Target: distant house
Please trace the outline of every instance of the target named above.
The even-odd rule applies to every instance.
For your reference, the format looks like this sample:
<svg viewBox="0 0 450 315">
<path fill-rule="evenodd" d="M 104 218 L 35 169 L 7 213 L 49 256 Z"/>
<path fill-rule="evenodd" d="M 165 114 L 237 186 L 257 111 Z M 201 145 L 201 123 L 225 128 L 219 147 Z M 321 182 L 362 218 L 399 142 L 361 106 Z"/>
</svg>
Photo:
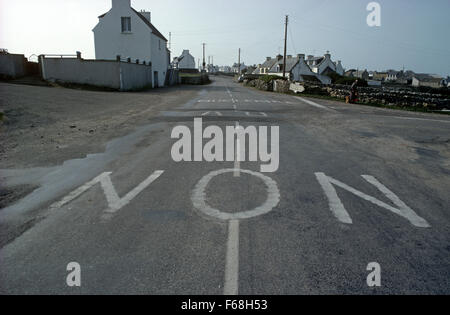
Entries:
<svg viewBox="0 0 450 315">
<path fill-rule="evenodd" d="M 247 66 L 243 63 L 240 64 L 240 66 L 236 63 L 232 66 L 231 71 L 231 72 L 236 73 L 240 73 L 244 70 L 247 69 Z"/>
<path fill-rule="evenodd" d="M 300 82 L 308 81 L 312 81 L 324 84 L 331 84 L 331 79 L 327 76 L 318 74 L 312 71 L 310 67 L 307 65 L 304 54 L 300 54 L 295 57 L 288 55 L 286 61 L 286 72 L 287 76 L 291 81 Z M 269 74 L 281 76 L 283 75 L 284 58 L 281 58 L 275 63 L 269 71 Z"/>
<path fill-rule="evenodd" d="M 447 76 L 447 78 L 442 80 L 442 86 L 446 87 L 450 87 L 450 76 Z"/>
<path fill-rule="evenodd" d="M 420 87 L 422 86 L 427 87 L 438 88 L 442 87 L 442 83 L 443 79 L 442 77 L 436 75 L 422 74 L 415 74 L 412 80 L 412 86 L 416 87 Z"/>
<path fill-rule="evenodd" d="M 266 61 L 262 64 L 258 65 L 258 66 L 253 72 L 253 74 L 268 74 L 269 70 L 276 64 L 279 59 L 284 58 L 280 55 L 275 58 L 267 57 L 266 56 Z"/>
<path fill-rule="evenodd" d="M 332 73 L 344 74 L 344 70 L 340 61 L 336 63 L 331 60 L 331 56 L 328 52 L 322 57 L 318 57 L 308 56 L 308 59 L 305 59 L 305 54 L 299 54 L 295 57 L 288 55 L 286 59 L 286 71 L 287 75 L 291 80 L 300 82 L 305 81 L 311 81 L 320 82 L 324 84 L 331 84 L 331 79 L 326 75 Z M 283 70 L 284 64 L 285 64 L 283 56 L 279 55 L 274 58 L 267 57 L 265 62 L 257 67 L 253 74 L 268 74 L 282 76 L 284 71 Z"/>
<path fill-rule="evenodd" d="M 394 82 L 398 80 L 398 78 L 403 74 L 400 71 L 390 70 L 387 71 L 387 77 L 386 75 L 385 81 Z"/>
<path fill-rule="evenodd" d="M 376 70 L 373 74 L 373 80 L 385 82 L 383 81 L 387 81 L 386 80 L 388 76 L 388 73 L 386 72 L 376 72 Z"/>
<path fill-rule="evenodd" d="M 229 66 L 220 66 L 219 69 L 220 72 L 226 73 L 230 73 L 232 72 L 232 68 Z"/>
<path fill-rule="evenodd" d="M 366 70 L 357 70 L 353 69 L 345 72 L 345 76 L 350 77 L 367 80 L 371 79 L 370 78 L 370 73 Z"/>
<path fill-rule="evenodd" d="M 99 17 L 99 22 L 93 30 L 95 41 L 95 51 L 96 59 L 109 60 L 114 60 L 119 56 L 142 62 L 151 63 L 153 74 L 152 82 L 154 87 L 163 86 L 165 81 L 170 62 L 170 53 L 167 47 L 167 40 L 151 22 L 151 13 L 143 11 L 139 12 L 132 8 L 130 0 L 112 0 L 112 9 Z"/>
<path fill-rule="evenodd" d="M 191 70 L 196 68 L 195 58 L 191 55 L 189 50 L 183 50 L 182 54 L 178 57 L 174 57 L 173 63 L 174 67 L 180 69 L 187 69 Z"/>
<path fill-rule="evenodd" d="M 341 61 L 333 62 L 331 58 L 331 55 L 328 51 L 324 56 L 320 57 L 315 57 L 311 55 L 308 56 L 306 62 L 307 64 L 314 73 L 321 75 L 326 75 L 330 73 L 336 73 L 340 75 L 344 75 L 344 70 L 342 66 Z"/>
</svg>

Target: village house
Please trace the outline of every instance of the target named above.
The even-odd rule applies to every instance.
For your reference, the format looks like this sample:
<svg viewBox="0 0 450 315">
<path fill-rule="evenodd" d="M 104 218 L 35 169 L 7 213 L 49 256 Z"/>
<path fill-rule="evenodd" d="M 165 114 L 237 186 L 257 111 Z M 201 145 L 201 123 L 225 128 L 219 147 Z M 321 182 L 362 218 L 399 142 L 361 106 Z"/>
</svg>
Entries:
<svg viewBox="0 0 450 315">
<path fill-rule="evenodd" d="M 174 68 L 185 70 L 196 70 L 196 67 L 195 58 L 191 55 L 189 50 L 183 50 L 182 54 L 178 57 L 174 57 L 173 64 Z"/>
<path fill-rule="evenodd" d="M 232 67 L 231 69 L 232 73 L 242 73 L 243 70 L 247 69 L 247 66 L 243 63 L 242 62 L 239 66 L 236 62 Z"/>
<path fill-rule="evenodd" d="M 170 53 L 167 47 L 167 40 L 151 22 L 151 13 L 143 11 L 139 12 L 131 7 L 131 0 L 112 0 L 112 9 L 99 17 L 99 22 L 93 30 L 95 41 L 95 51 L 96 59 L 101 60 L 116 60 L 119 56 L 124 59 L 129 58 L 133 60 L 137 60 L 141 63 L 145 62 L 152 65 L 152 77 L 153 87 L 157 87 L 164 86 L 170 62 Z"/>
<path fill-rule="evenodd" d="M 331 79 L 326 75 L 332 73 L 345 74 L 340 60 L 336 63 L 331 60 L 331 56 L 328 51 L 323 57 L 318 57 L 308 56 L 308 59 L 305 59 L 305 54 L 299 54 L 295 57 L 288 55 L 286 59 L 286 73 L 290 80 L 298 82 L 309 81 L 315 81 L 324 84 L 331 84 Z M 274 58 L 267 57 L 265 62 L 257 67 L 253 74 L 267 74 L 281 76 L 283 75 L 284 60 L 283 56 L 279 55 Z"/>
<path fill-rule="evenodd" d="M 348 77 L 356 78 L 366 80 L 370 80 L 370 73 L 366 70 L 360 70 L 353 69 L 346 71 L 344 75 Z"/>
<path fill-rule="evenodd" d="M 384 82 L 387 78 L 388 77 L 388 73 L 386 72 L 377 72 L 376 70 L 373 74 L 373 80 L 380 81 Z"/>
<path fill-rule="evenodd" d="M 254 69 L 253 74 L 268 74 L 270 69 L 276 64 L 279 59 L 284 58 L 280 55 L 279 54 L 276 58 L 266 57 L 266 61 L 262 64 L 259 64 L 255 70 Z"/>
<path fill-rule="evenodd" d="M 315 57 L 311 55 L 308 56 L 306 62 L 307 64 L 313 72 L 319 75 L 326 75 L 330 73 L 336 73 L 340 75 L 344 75 L 344 70 L 342 66 L 341 61 L 333 62 L 331 58 L 331 54 L 327 51 L 325 55 L 321 57 Z"/>
<path fill-rule="evenodd" d="M 437 75 L 421 74 L 415 74 L 413 77 L 412 82 L 412 86 L 417 87 L 427 87 L 438 88 L 442 87 L 443 78 Z"/>
</svg>

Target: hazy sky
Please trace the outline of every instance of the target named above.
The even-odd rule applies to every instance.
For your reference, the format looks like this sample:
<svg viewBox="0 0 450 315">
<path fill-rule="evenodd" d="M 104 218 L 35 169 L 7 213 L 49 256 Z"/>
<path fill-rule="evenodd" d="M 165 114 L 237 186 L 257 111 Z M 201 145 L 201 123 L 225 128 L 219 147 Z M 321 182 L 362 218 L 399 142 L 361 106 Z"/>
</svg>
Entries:
<svg viewBox="0 0 450 315">
<path fill-rule="evenodd" d="M 201 42 L 207 43 L 207 55 L 213 55 L 215 64 L 229 65 L 237 61 L 238 47 L 242 48 L 242 60 L 247 64 L 261 64 L 267 56 L 273 56 L 283 51 L 284 16 L 289 13 L 290 19 L 288 53 L 295 55 L 299 53 L 322 55 L 329 49 L 334 60 L 341 59 L 345 68 L 365 68 L 376 70 L 391 68 L 399 69 L 403 67 L 419 72 L 438 73 L 442 75 L 450 75 L 450 0 L 379 0 L 382 10 L 382 25 L 378 28 L 371 28 L 366 24 L 368 0 L 157 0 L 132 0 L 132 5 L 136 10 L 146 9 L 152 11 L 152 23 L 167 37 L 172 32 L 172 57 L 181 54 L 183 49 L 189 49 L 196 59 L 201 58 Z M 110 9 L 111 0 L 0 0 L 0 48 L 5 48 L 14 53 L 22 53 L 26 55 L 46 53 L 69 54 L 81 51 L 86 59 L 95 57 L 92 28 L 98 23 L 98 16 Z"/>
</svg>

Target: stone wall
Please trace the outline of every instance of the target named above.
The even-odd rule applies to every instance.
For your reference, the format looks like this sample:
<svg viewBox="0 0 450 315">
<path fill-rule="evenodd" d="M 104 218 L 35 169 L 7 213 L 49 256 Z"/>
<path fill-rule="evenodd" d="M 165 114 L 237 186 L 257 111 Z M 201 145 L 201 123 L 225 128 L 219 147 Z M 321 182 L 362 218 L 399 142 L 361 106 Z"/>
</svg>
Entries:
<svg viewBox="0 0 450 315">
<path fill-rule="evenodd" d="M 200 85 L 209 84 L 210 82 L 210 80 L 208 74 L 204 73 L 200 73 L 202 74 L 194 75 L 190 75 L 184 76 L 186 75 L 181 75 L 181 84 L 192 85 Z"/>
<path fill-rule="evenodd" d="M 388 106 L 415 107 L 433 110 L 450 109 L 450 98 L 448 95 L 427 93 L 420 92 L 416 90 L 408 88 L 401 88 L 385 87 L 379 88 L 367 87 L 363 88 L 358 88 L 359 94 L 359 102 L 370 104 L 379 104 Z M 350 94 L 350 87 L 343 85 L 334 85 L 326 86 L 310 84 L 305 84 L 305 93 L 335 97 L 336 98 L 343 99 Z"/>
</svg>

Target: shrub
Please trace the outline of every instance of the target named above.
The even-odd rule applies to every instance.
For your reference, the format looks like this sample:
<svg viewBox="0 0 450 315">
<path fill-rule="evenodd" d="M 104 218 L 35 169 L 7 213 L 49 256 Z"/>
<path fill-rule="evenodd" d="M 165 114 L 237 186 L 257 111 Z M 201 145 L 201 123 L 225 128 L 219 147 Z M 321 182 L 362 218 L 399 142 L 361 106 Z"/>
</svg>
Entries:
<svg viewBox="0 0 450 315">
<path fill-rule="evenodd" d="M 266 83 L 270 83 L 275 80 L 286 80 L 286 78 L 281 77 L 274 75 L 265 75 L 259 78 L 259 79 L 265 82 Z"/>
</svg>

